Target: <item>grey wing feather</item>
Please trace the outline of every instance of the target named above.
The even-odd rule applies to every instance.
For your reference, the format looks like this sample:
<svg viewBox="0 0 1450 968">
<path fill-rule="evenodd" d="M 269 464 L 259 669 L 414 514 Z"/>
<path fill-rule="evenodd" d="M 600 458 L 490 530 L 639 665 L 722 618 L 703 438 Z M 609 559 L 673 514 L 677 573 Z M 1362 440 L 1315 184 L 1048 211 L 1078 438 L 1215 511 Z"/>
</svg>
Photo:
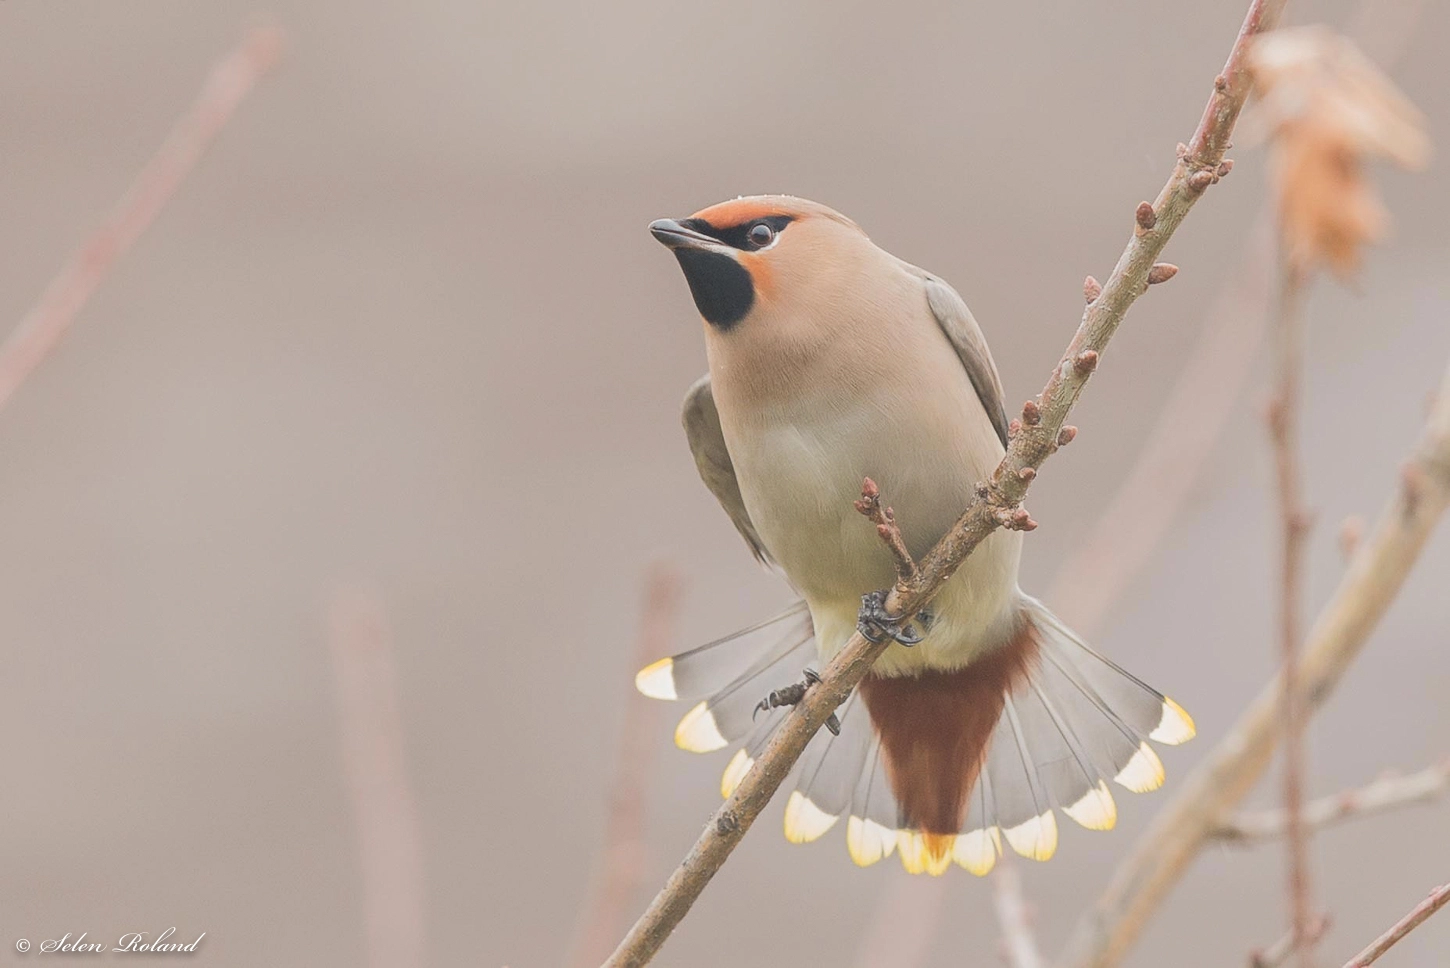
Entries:
<svg viewBox="0 0 1450 968">
<path fill-rule="evenodd" d="M 1008 441 L 1008 425 L 1003 403 L 1003 393 L 999 377 L 984 336 L 965 303 L 952 287 L 942 280 L 918 269 L 924 280 L 928 303 L 939 325 L 952 344 L 1004 448 Z"/>
<path fill-rule="evenodd" d="M 682 423 L 701 478 L 717 499 L 758 560 L 768 564 L 770 557 L 746 510 L 734 469 L 724 438 L 708 375 L 695 383 L 687 393 L 683 404 Z"/>
</svg>

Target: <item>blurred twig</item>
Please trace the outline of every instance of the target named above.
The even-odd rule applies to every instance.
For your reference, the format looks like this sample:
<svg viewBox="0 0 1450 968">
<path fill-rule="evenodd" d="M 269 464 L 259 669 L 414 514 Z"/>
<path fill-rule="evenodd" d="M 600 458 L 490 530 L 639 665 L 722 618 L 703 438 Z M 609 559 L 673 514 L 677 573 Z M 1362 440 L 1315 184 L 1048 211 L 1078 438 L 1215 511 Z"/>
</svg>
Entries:
<svg viewBox="0 0 1450 968">
<path fill-rule="evenodd" d="M 1326 915 L 1311 919 L 1303 933 L 1293 927 L 1276 942 L 1266 948 L 1251 953 L 1249 960 L 1249 968 L 1278 968 L 1285 963 L 1300 949 L 1311 948 L 1321 940 L 1329 928 L 1331 921 Z"/>
<path fill-rule="evenodd" d="M 67 262 L 43 292 L 37 303 L 0 346 L 0 408 L 5 405 L 24 381 L 54 347 L 112 266 L 149 226 L 258 80 L 277 62 L 283 41 L 279 30 L 269 27 L 250 30 L 237 47 L 216 64 L 191 109 L 181 118 L 106 220 Z"/>
<path fill-rule="evenodd" d="M 372 968 L 418 968 L 425 963 L 426 933 L 425 929 L 421 839 L 414 797 L 406 771 L 403 732 L 391 645 L 381 610 L 373 600 L 356 592 L 339 593 L 331 605 L 329 643 L 335 678 L 342 751 L 355 818 L 361 867 L 368 964 Z"/>
<path fill-rule="evenodd" d="M 1004 855 L 990 876 L 992 882 L 994 909 L 1002 933 L 1003 955 L 1009 968 L 1046 968 L 1046 962 L 1041 953 L 1032 929 L 1029 907 L 1023 893 L 1019 865 Z"/>
<path fill-rule="evenodd" d="M 1062 963 L 1075 968 L 1107 968 L 1117 963 L 1224 815 L 1246 795 L 1268 766 L 1281 726 L 1282 683 L 1276 676 L 1197 768 L 1177 787 L 1173 797 L 1115 872 L 1105 892 L 1078 923 Z M 1396 595 L 1450 499 L 1450 375 L 1447 371 L 1425 428 L 1386 510 L 1356 551 L 1334 596 L 1319 614 L 1302 651 L 1300 686 L 1307 714 L 1318 708 L 1333 690 Z"/>
<path fill-rule="evenodd" d="M 1363 968 L 1370 965 L 1443 906 L 1450 902 L 1450 882 L 1431 891 L 1429 895 L 1403 918 L 1347 963 L 1343 968 Z"/>
<path fill-rule="evenodd" d="M 886 601 L 887 613 L 904 620 L 923 607 L 981 541 L 1001 526 L 1028 530 L 1036 525 L 1021 504 L 1042 463 L 1077 432 L 1064 422 L 1131 305 L 1153 283 L 1168 280 L 1173 272 L 1156 260 L 1193 205 L 1228 169 L 1223 155 L 1249 89 L 1244 63 L 1250 39 L 1275 25 L 1285 0 L 1253 0 L 1222 74 L 1217 77 L 1200 123 L 1154 203 L 1140 205 L 1133 234 L 1106 284 L 1093 292 L 1081 323 L 1037 401 L 1029 401 L 1017 421 L 1004 459 L 947 535 L 921 559 L 910 580 L 898 580 Z M 820 683 L 810 688 L 770 739 L 768 746 L 720 809 L 662 890 L 606 963 L 613 968 L 646 965 L 685 915 L 773 795 L 812 736 L 863 677 L 890 640 L 872 643 L 858 631 L 827 666 Z"/>
<path fill-rule="evenodd" d="M 1302 814 L 1304 826 L 1309 829 L 1319 829 L 1346 819 L 1385 812 L 1403 806 L 1435 800 L 1450 792 L 1450 760 L 1409 775 L 1386 775 L 1364 786 L 1314 800 L 1305 805 Z M 1280 837 L 1286 832 L 1288 821 L 1285 810 L 1276 810 L 1233 813 L 1210 829 L 1209 836 L 1229 842 L 1247 844 Z"/>
<path fill-rule="evenodd" d="M 1306 280 L 1304 274 L 1284 256 L 1275 329 L 1276 385 L 1267 416 L 1275 459 L 1277 507 L 1280 521 L 1279 652 L 1280 656 L 1284 745 L 1283 785 L 1286 832 L 1291 933 L 1295 938 L 1300 968 L 1311 968 L 1313 958 L 1309 935 L 1313 914 L 1310 897 L 1307 835 L 1302 822 L 1304 772 L 1302 696 L 1298 692 L 1298 651 L 1302 625 L 1304 553 L 1311 518 L 1304 504 L 1302 472 L 1297 451 L 1304 336 L 1303 304 Z"/>
<path fill-rule="evenodd" d="M 593 884 L 581 910 L 578 932 L 567 964 L 581 968 L 596 965 L 609 954 L 614 939 L 626 922 L 626 913 L 641 885 L 644 871 L 644 828 L 646 784 L 654 758 L 653 728 L 658 719 L 654 703 L 634 694 L 633 688 L 625 712 L 606 823 L 604 848 Z M 674 642 L 680 595 L 680 580 L 675 568 L 657 563 L 647 571 L 640 630 L 633 668 L 641 668 L 660 655 L 669 653 Z"/>
</svg>

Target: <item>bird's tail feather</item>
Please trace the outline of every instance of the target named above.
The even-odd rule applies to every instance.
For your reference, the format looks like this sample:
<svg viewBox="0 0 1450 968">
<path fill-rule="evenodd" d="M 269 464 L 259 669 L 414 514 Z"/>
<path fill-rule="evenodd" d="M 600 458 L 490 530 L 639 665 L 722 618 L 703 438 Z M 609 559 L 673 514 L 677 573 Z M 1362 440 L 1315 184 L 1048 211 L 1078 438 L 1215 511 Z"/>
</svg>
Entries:
<svg viewBox="0 0 1450 968">
<path fill-rule="evenodd" d="M 813 626 L 804 602 L 798 602 L 774 617 L 679 655 L 659 660 L 636 674 L 636 688 L 648 697 L 672 700 L 696 700 L 675 728 L 675 744 L 691 752 L 711 752 L 766 730 L 779 718 L 779 713 L 754 715 L 755 705 L 772 690 L 799 679 L 801 671 L 815 657 Z"/>
<path fill-rule="evenodd" d="M 1147 741 L 1176 745 L 1193 737 L 1194 725 L 1183 709 L 1093 650 L 1039 602 L 1021 596 L 1022 632 L 1014 641 L 960 669 L 893 678 L 870 675 L 839 709 L 840 734 L 821 731 L 811 740 L 797 768 L 797 784 L 786 803 L 785 834 L 793 842 L 813 842 L 846 817 L 847 846 L 853 860 L 864 867 L 898 851 L 908 872 L 941 874 L 954 862 L 980 876 L 991 870 L 1004 844 L 1025 857 L 1044 861 L 1054 854 L 1058 838 L 1056 810 L 1089 829 L 1110 830 L 1117 818 L 1109 781 L 1137 793 L 1157 789 L 1164 780 L 1163 766 Z M 643 693 L 661 698 L 703 698 L 682 719 L 675 740 L 684 748 L 702 752 L 740 743 L 722 778 L 722 795 L 729 796 L 761 751 L 782 714 L 777 709 L 753 718 L 754 705 L 771 690 L 793 681 L 814 655 L 809 616 L 800 605 L 741 633 L 646 668 L 636 680 Z"/>
</svg>

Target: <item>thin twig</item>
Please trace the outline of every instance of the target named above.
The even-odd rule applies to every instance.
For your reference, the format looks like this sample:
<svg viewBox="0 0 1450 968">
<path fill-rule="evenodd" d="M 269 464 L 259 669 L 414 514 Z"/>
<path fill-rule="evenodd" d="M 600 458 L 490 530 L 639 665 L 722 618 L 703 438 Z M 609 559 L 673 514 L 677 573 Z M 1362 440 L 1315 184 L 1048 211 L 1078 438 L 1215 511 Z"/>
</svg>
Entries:
<svg viewBox="0 0 1450 968">
<path fill-rule="evenodd" d="M 1351 818 L 1373 815 L 1408 805 L 1433 801 L 1450 794 L 1450 759 L 1443 763 L 1408 775 L 1386 775 L 1362 787 L 1348 790 L 1311 801 L 1303 807 L 1303 825 L 1310 830 L 1317 830 Z M 1211 828 L 1208 836 L 1231 843 L 1250 844 L 1283 836 L 1288 825 L 1286 812 L 1282 809 L 1234 813 Z"/>
<path fill-rule="evenodd" d="M 1305 765 L 1302 700 L 1298 692 L 1297 652 L 1302 632 L 1304 554 L 1310 519 L 1304 501 L 1298 442 L 1304 334 L 1303 302 L 1306 279 L 1285 252 L 1281 256 L 1282 269 L 1275 337 L 1276 388 L 1267 415 L 1275 460 L 1277 509 L 1280 519 L 1279 647 L 1280 651 L 1284 745 L 1283 790 L 1287 827 L 1286 835 L 1291 934 L 1306 940 L 1313 915 L 1309 882 L 1307 837 L 1302 822 L 1303 794 Z M 1313 968 L 1312 945 L 1301 942 L 1297 947 L 1300 968 Z"/>
<path fill-rule="evenodd" d="M 0 346 L 0 407 L 4 406 L 36 367 L 55 346 L 111 267 L 150 225 L 259 78 L 278 61 L 282 45 L 281 32 L 274 28 L 252 29 L 234 50 L 216 64 L 191 109 L 181 118 L 109 216 L 55 276 L 32 308 Z"/>
<path fill-rule="evenodd" d="M 991 874 L 994 908 L 1001 931 L 1004 957 L 1009 968 L 1045 968 L 1046 964 L 1032 930 L 1030 912 L 1023 893 L 1019 864 L 1003 856 Z"/>
<path fill-rule="evenodd" d="M 1034 525 L 1021 503 L 1042 463 L 1077 433 L 1064 422 L 1130 306 L 1148 287 L 1150 273 L 1164 247 L 1195 202 L 1223 175 L 1224 152 L 1250 86 L 1243 65 L 1250 38 L 1274 25 L 1285 0 L 1254 0 L 1196 131 L 1154 203 L 1154 227 L 1144 231 L 1140 219 L 1108 281 L 1087 309 L 1064 355 L 1034 405 L 1038 418 L 1034 426 L 1019 420 L 1003 460 L 947 535 L 922 559 L 910 580 L 897 582 L 886 601 L 889 613 L 904 620 L 923 607 L 980 542 L 1000 527 L 1027 529 Z M 827 666 L 820 682 L 793 708 L 734 792 L 719 809 L 686 857 L 607 963 L 612 968 L 647 964 L 736 846 L 782 782 L 811 737 L 864 676 L 889 642 L 872 643 L 857 631 Z"/>
<path fill-rule="evenodd" d="M 1435 889 L 1403 918 L 1347 963 L 1343 968 L 1365 968 L 1376 960 L 1413 930 L 1450 901 L 1450 882 Z"/>
<path fill-rule="evenodd" d="M 895 519 L 894 510 L 881 504 L 879 486 L 868 476 L 863 482 L 861 496 L 855 503 L 856 510 L 875 524 L 879 538 L 885 543 L 893 558 L 898 581 L 909 581 L 916 575 L 917 567 L 907 547 Z"/>
<path fill-rule="evenodd" d="M 655 756 L 654 727 L 659 718 L 655 703 L 635 694 L 626 705 L 605 829 L 605 841 L 598 872 L 583 906 L 572 954 L 565 963 L 581 968 L 598 964 L 609 952 L 620 929 L 624 926 L 629 908 L 642 885 L 645 868 L 645 812 L 647 781 Z M 675 568 L 657 563 L 647 571 L 639 637 L 633 668 L 641 668 L 656 657 L 669 652 L 674 639 L 680 599 L 680 578 Z"/>
<path fill-rule="evenodd" d="M 373 600 L 356 592 L 338 593 L 331 607 L 329 644 L 333 665 L 342 751 L 353 807 L 360 859 L 368 965 L 372 968 L 418 968 L 425 963 L 426 940 L 421 835 L 413 791 L 407 774 L 404 738 L 391 643 L 381 610 Z"/>
<path fill-rule="evenodd" d="M 1292 955 L 1302 948 L 1311 948 L 1321 940 L 1327 932 L 1332 921 L 1326 914 L 1311 919 L 1307 929 L 1303 934 L 1292 928 L 1278 940 L 1266 948 L 1251 953 L 1249 959 L 1249 968 L 1277 968 L 1287 962 Z"/>
<path fill-rule="evenodd" d="M 1281 708 L 1282 682 L 1276 676 L 1208 755 L 1177 787 L 1173 796 L 1115 872 L 1102 896 L 1081 918 L 1060 964 L 1077 968 L 1106 968 L 1116 965 L 1226 813 L 1249 792 L 1269 764 L 1282 724 Z M 1301 652 L 1299 693 L 1304 697 L 1306 717 L 1327 699 L 1396 595 L 1450 499 L 1450 374 L 1448 370 L 1426 425 L 1385 512 L 1360 545 L 1333 597 L 1319 614 Z"/>
</svg>

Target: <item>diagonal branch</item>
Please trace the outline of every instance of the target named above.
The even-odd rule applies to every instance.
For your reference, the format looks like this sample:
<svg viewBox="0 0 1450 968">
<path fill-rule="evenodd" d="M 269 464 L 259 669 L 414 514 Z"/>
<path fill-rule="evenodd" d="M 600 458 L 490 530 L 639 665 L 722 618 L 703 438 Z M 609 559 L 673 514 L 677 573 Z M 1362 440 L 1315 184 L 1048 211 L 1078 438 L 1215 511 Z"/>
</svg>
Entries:
<svg viewBox="0 0 1450 968">
<path fill-rule="evenodd" d="M 1219 819 L 1248 793 L 1266 769 L 1282 729 L 1282 680 L 1276 676 L 1210 753 L 1177 788 L 1176 794 L 1115 872 L 1105 892 L 1078 923 L 1061 963 L 1074 968 L 1106 968 L 1117 965 L 1152 913 L 1218 825 Z M 1362 648 L 1375 625 L 1389 607 L 1450 500 L 1450 373 L 1448 369 L 1425 428 L 1391 501 L 1372 532 L 1358 548 L 1334 596 L 1318 616 L 1301 652 L 1299 689 L 1306 717 L 1324 702 Z"/>
<path fill-rule="evenodd" d="M 909 580 L 898 581 L 887 599 L 887 611 L 903 620 L 925 606 L 977 545 L 1001 526 L 1028 529 L 1034 524 L 1020 505 L 1041 464 L 1077 433 L 1064 422 L 1130 307 L 1151 283 L 1166 280 L 1172 272 L 1157 266 L 1157 258 L 1198 198 L 1228 170 L 1223 155 L 1250 86 L 1244 64 L 1250 39 L 1275 25 L 1286 0 L 1253 0 L 1222 74 L 1218 76 L 1199 126 L 1155 201 L 1137 211 L 1133 232 L 1109 279 L 1089 303 L 1078 328 L 1038 399 L 1025 409 L 1004 458 L 949 533 L 920 562 Z M 606 964 L 610 968 L 646 965 L 688 911 L 776 791 L 809 740 L 867 672 L 888 643 L 871 643 L 858 631 L 824 669 L 823 678 L 788 715 L 750 771 L 716 813 L 676 871 Z"/>
<path fill-rule="evenodd" d="M 625 923 L 629 907 L 641 887 L 645 870 L 645 792 L 654 754 L 653 726 L 658 718 L 652 701 L 635 694 L 627 705 L 621 731 L 605 829 L 605 845 L 593 883 L 581 909 L 578 930 L 565 965 L 586 968 L 606 955 L 618 930 Z M 646 573 L 644 600 L 634 668 L 640 668 L 671 650 L 678 616 L 681 579 L 675 567 L 657 562 Z"/>
<path fill-rule="evenodd" d="M 1450 882 L 1435 889 L 1419 904 L 1398 922 L 1347 963 L 1343 968 L 1364 968 L 1371 964 L 1442 907 L 1450 902 Z"/>
<path fill-rule="evenodd" d="M 60 270 L 33 307 L 0 346 L 0 407 L 4 406 L 30 374 L 53 349 L 113 265 L 148 228 L 257 81 L 278 61 L 283 37 L 276 28 L 258 28 L 249 32 L 235 49 L 217 63 L 191 109 L 179 121 L 106 220 Z"/>
<path fill-rule="evenodd" d="M 1347 790 L 1312 801 L 1303 807 L 1303 825 L 1309 830 L 1323 828 L 1354 817 L 1376 814 L 1412 804 L 1434 801 L 1450 793 L 1450 760 L 1408 775 L 1386 775 L 1361 788 Z M 1223 841 L 1246 845 L 1279 837 L 1287 831 L 1288 819 L 1284 810 L 1273 809 L 1231 814 L 1210 829 L 1209 836 Z"/>
</svg>

